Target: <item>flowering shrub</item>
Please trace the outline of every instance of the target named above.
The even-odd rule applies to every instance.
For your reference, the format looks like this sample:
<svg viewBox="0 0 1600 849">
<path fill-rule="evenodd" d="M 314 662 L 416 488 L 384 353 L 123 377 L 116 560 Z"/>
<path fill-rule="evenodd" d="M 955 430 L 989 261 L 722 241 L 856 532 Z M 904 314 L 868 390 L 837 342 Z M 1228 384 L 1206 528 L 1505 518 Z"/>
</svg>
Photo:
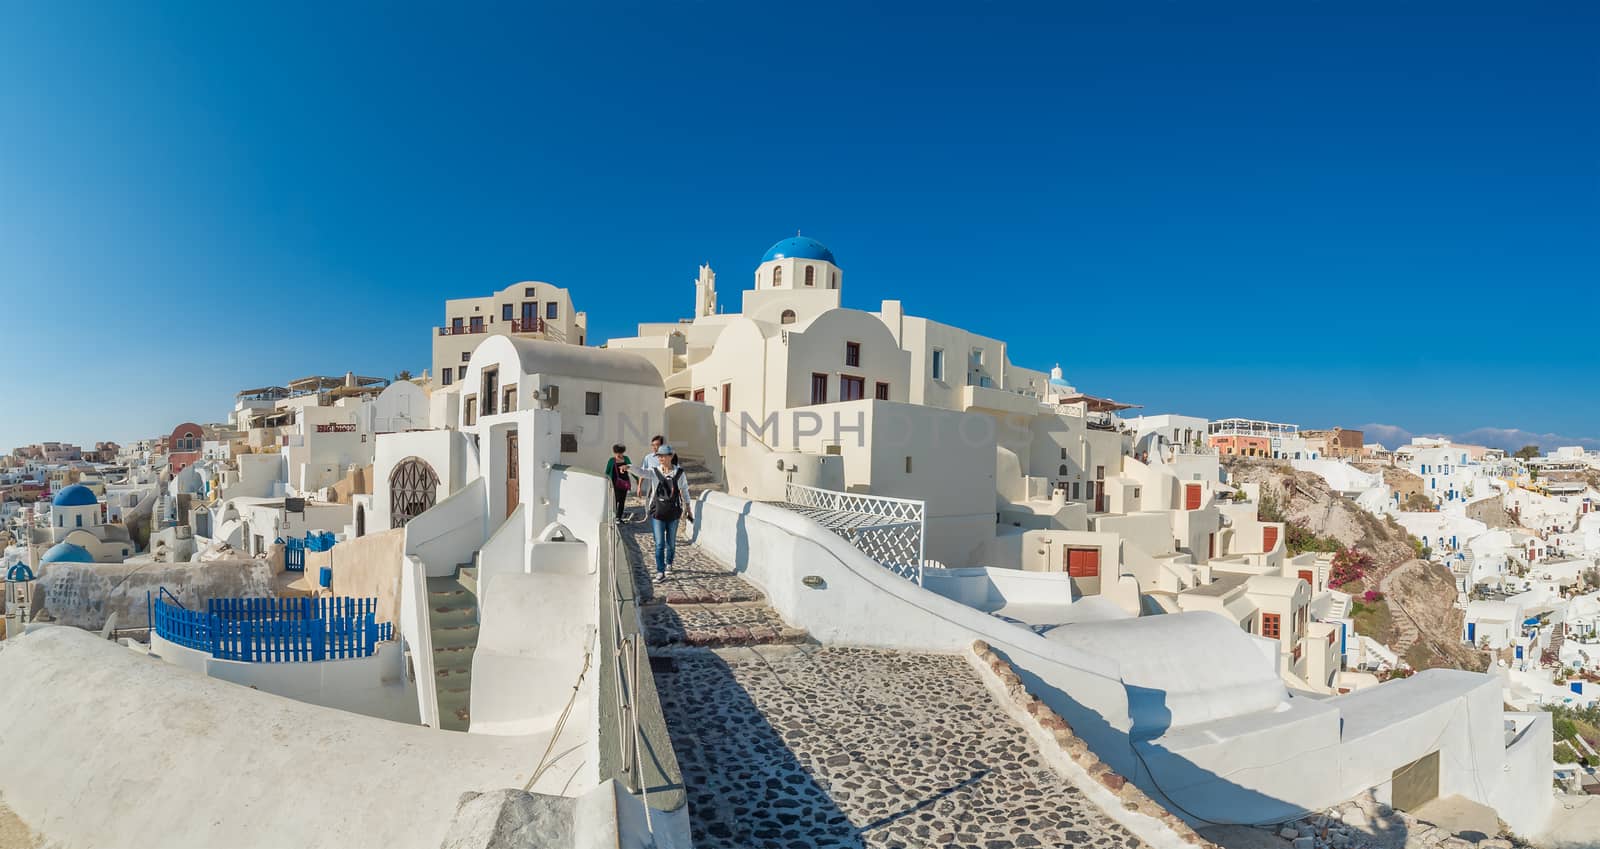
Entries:
<svg viewBox="0 0 1600 849">
<path fill-rule="evenodd" d="M 1369 603 L 1374 603 L 1383 599 L 1383 594 L 1375 590 L 1368 590 L 1364 592 L 1362 597 L 1364 602 Z"/>
<path fill-rule="evenodd" d="M 1360 580 L 1373 565 L 1372 557 L 1353 548 L 1346 548 L 1334 554 L 1328 582 L 1330 586 L 1337 587 Z"/>
</svg>

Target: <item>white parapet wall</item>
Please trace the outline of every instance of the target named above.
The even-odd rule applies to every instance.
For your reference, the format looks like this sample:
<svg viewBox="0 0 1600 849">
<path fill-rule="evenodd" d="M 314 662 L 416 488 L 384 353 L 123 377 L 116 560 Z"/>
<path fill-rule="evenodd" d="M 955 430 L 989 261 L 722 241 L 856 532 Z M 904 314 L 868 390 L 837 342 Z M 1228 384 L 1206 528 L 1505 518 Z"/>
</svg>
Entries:
<svg viewBox="0 0 1600 849">
<path fill-rule="evenodd" d="M 406 679 L 404 654 L 400 642 L 393 640 L 378 643 L 373 654 L 367 657 L 311 662 L 252 662 L 218 659 L 208 652 L 178 645 L 152 632 L 149 653 L 178 666 L 243 686 L 317 705 L 410 724 L 419 723 L 418 705 L 414 686 Z"/>
<path fill-rule="evenodd" d="M 1313 699 L 1291 696 L 1278 677 L 1272 653 L 1260 651 L 1257 640 L 1213 613 L 1182 613 L 1142 619 L 1066 626 L 1044 637 L 934 593 L 891 573 L 812 520 L 777 506 L 709 492 L 701 497 L 694 540 L 759 586 L 782 617 L 825 643 L 956 654 L 974 640 L 984 640 L 1014 665 L 1030 690 L 1059 713 L 1108 765 L 1193 821 L 1271 822 L 1338 804 L 1371 787 L 1385 797 L 1393 772 L 1434 751 L 1440 754 L 1440 790 L 1494 806 L 1521 834 L 1538 830 L 1548 812 L 1550 759 L 1537 716 L 1513 744 L 1503 728 L 1496 678 L 1442 669 L 1341 697 Z"/>
<path fill-rule="evenodd" d="M 525 786 L 550 742 L 545 737 L 497 737 L 435 731 L 311 705 L 219 680 L 137 654 L 88 632 L 66 627 L 46 627 L 12 642 L 0 654 L 0 764 L 0 795 L 21 820 L 61 849 L 137 846 L 279 849 L 285 846 L 318 847 L 382 846 L 388 849 L 437 849 L 445 836 L 462 792 Z M 553 782 L 569 777 L 557 770 Z"/>
</svg>

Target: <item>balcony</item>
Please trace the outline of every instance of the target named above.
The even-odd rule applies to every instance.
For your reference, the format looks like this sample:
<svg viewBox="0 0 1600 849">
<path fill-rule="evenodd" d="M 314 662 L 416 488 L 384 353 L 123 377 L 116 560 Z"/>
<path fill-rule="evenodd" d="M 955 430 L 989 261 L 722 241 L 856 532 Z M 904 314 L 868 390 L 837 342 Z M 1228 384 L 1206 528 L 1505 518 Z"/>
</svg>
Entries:
<svg viewBox="0 0 1600 849">
<path fill-rule="evenodd" d="M 528 318 L 512 319 L 512 333 L 544 333 L 546 330 L 546 323 L 544 319 L 533 317 Z"/>
<path fill-rule="evenodd" d="M 482 334 L 487 332 L 484 326 L 480 325 L 475 327 L 463 325 L 464 326 L 440 326 L 438 329 L 438 336 L 466 335 Z"/>
</svg>

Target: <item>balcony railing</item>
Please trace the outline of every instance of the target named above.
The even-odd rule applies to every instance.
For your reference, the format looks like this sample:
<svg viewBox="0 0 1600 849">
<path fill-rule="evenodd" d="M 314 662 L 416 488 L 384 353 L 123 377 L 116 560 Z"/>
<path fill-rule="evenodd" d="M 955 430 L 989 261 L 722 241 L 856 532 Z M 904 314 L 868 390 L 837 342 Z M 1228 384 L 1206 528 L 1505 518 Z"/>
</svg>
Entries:
<svg viewBox="0 0 1600 849">
<path fill-rule="evenodd" d="M 531 318 L 512 319 L 512 332 L 517 333 L 543 333 L 546 329 L 546 324 L 544 319 L 535 317 Z"/>
<path fill-rule="evenodd" d="M 475 327 L 469 326 L 440 326 L 438 335 L 443 336 L 460 335 L 481 334 L 486 332 L 485 326 L 480 325 Z"/>
</svg>

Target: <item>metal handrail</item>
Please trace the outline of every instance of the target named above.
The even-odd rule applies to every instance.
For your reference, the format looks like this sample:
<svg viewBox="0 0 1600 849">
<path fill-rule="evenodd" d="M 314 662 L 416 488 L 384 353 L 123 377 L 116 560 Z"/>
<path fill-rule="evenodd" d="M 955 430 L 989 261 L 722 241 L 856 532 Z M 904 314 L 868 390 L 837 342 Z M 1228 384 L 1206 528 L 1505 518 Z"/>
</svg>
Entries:
<svg viewBox="0 0 1600 849">
<path fill-rule="evenodd" d="M 613 618 L 613 645 L 609 647 L 616 665 L 616 680 L 618 696 L 618 737 L 627 741 L 622 747 L 623 770 L 637 790 L 644 804 L 648 829 L 653 835 L 653 817 L 649 804 L 649 789 L 639 756 L 642 735 L 636 700 L 642 643 L 639 632 L 625 633 L 622 624 L 624 612 L 628 599 L 623 590 L 619 565 L 625 567 L 630 584 L 633 579 L 631 563 L 627 563 L 619 528 L 608 523 L 605 527 L 610 537 L 612 614 Z"/>
</svg>

